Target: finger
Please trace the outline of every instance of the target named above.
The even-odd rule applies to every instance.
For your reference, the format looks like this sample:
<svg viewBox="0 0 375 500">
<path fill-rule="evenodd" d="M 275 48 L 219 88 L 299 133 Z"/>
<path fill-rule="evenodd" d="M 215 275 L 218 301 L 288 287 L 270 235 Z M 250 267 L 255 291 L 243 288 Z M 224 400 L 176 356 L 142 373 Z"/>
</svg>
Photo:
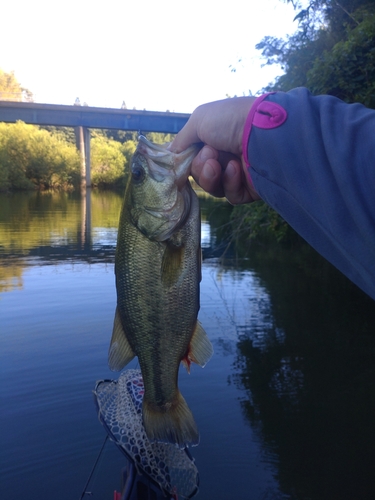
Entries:
<svg viewBox="0 0 375 500">
<path fill-rule="evenodd" d="M 213 159 L 208 159 L 203 166 L 198 172 L 198 175 L 193 175 L 194 178 L 199 185 L 207 192 L 213 196 L 218 197 L 224 197 L 224 191 L 222 185 L 222 169 L 221 165 L 217 160 Z"/>
<path fill-rule="evenodd" d="M 198 179 L 206 162 L 211 159 L 216 160 L 219 158 L 219 152 L 213 148 L 209 146 L 204 146 L 193 160 L 191 168 L 191 173 L 195 179 L 196 176 Z"/>
<path fill-rule="evenodd" d="M 222 179 L 222 183 L 225 195 L 228 201 L 234 205 L 244 203 L 244 185 L 243 181 L 242 168 L 241 164 L 237 161 L 232 160 L 228 164 L 223 174 Z"/>
<path fill-rule="evenodd" d="M 229 163 L 222 176 L 222 183 L 226 199 L 232 204 L 235 205 L 251 202 L 261 198 L 252 186 L 250 186 L 245 177 L 241 162 L 232 160 Z"/>
<path fill-rule="evenodd" d="M 193 161 L 192 166 L 192 175 L 199 176 L 202 169 L 207 160 L 212 159 L 218 160 L 220 164 L 223 172 L 224 171 L 229 162 L 232 160 L 240 161 L 234 154 L 216 150 L 216 149 L 210 146 L 205 145 L 200 151 Z"/>
<path fill-rule="evenodd" d="M 226 169 L 230 161 L 234 160 L 236 163 L 240 164 L 241 160 L 237 156 L 232 153 L 227 152 L 223 151 L 218 151 L 218 158 L 217 158 L 222 167 L 222 169 L 223 173 Z"/>
<path fill-rule="evenodd" d="M 187 123 L 177 135 L 168 147 L 169 150 L 176 153 L 179 153 L 187 149 L 191 144 L 202 142 L 197 133 L 196 120 L 195 115 L 191 115 Z"/>
</svg>

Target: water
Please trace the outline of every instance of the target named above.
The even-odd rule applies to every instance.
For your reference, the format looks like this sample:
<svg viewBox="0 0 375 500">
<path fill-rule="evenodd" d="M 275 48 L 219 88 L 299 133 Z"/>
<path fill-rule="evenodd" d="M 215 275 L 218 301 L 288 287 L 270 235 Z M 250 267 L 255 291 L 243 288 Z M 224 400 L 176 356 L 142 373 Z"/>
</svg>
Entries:
<svg viewBox="0 0 375 500">
<path fill-rule="evenodd" d="M 200 473 L 199 499 L 369 499 L 375 496 L 374 474 L 375 462 L 375 304 L 314 253 L 306 249 L 291 251 L 269 247 L 245 249 L 243 241 L 228 252 L 225 262 L 217 258 L 222 252 L 223 225 L 231 207 L 202 197 L 202 239 L 204 254 L 200 320 L 214 345 L 215 355 L 204 369 L 193 365 L 191 376 L 180 370 L 180 388 L 193 412 L 201 433 L 201 443 L 191 450 Z M 79 499 L 106 434 L 97 418 L 92 393 L 97 379 L 118 378 L 106 365 L 115 305 L 113 265 L 121 195 L 95 192 L 87 200 L 66 192 L 0 195 L 0 366 L 2 381 L 0 388 L 0 498 L 11 500 L 22 497 L 41 500 Z M 97 499 L 113 498 L 113 489 L 120 489 L 120 472 L 125 459 L 112 442 L 107 443 L 88 489 Z"/>
</svg>

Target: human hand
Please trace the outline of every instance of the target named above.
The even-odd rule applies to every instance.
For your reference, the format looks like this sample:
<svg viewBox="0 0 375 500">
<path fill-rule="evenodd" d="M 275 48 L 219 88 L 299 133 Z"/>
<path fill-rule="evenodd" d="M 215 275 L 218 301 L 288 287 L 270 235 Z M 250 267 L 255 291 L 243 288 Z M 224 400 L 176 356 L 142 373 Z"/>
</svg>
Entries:
<svg viewBox="0 0 375 500">
<path fill-rule="evenodd" d="M 217 101 L 199 106 L 193 113 L 185 126 L 177 135 L 169 147 L 170 151 L 181 152 L 194 143 L 203 142 L 204 146 L 192 162 L 191 174 L 199 185 L 206 191 L 214 196 L 225 196 L 231 204 L 238 204 L 252 202 L 260 198 L 248 178 L 242 152 L 242 138 L 245 122 L 255 98 L 251 97 L 241 97 Z"/>
</svg>

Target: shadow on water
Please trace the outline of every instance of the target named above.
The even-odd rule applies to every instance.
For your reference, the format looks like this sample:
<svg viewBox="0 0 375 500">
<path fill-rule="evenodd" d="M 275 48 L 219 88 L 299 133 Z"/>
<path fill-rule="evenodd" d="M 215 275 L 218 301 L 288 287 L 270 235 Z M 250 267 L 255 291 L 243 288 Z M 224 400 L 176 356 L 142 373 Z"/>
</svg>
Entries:
<svg viewBox="0 0 375 500">
<path fill-rule="evenodd" d="M 309 247 L 304 246 L 295 252 L 272 247 L 262 248 L 253 245 L 243 266 L 254 270 L 269 296 L 269 301 L 249 303 L 250 318 L 245 324 L 236 325 L 239 340 L 237 357 L 234 367 L 234 381 L 245 393 L 241 402 L 243 413 L 258 434 L 278 468 L 278 479 L 282 491 L 291 499 L 364 499 L 375 498 L 375 428 L 375 303 Z M 260 330 L 258 324 L 269 324 L 268 328 Z"/>
<path fill-rule="evenodd" d="M 236 361 L 233 366 L 233 380 L 244 393 L 241 404 L 244 415 L 263 443 L 270 461 L 275 463 L 278 471 L 277 478 L 285 498 L 300 500 L 364 499 L 375 498 L 375 363 L 375 303 L 308 245 L 297 243 L 293 250 L 277 245 L 260 246 L 243 240 L 234 245 L 228 244 L 234 228 L 228 223 L 232 208 L 229 204 L 208 198 L 201 201 L 203 224 L 206 219 L 211 227 L 207 246 L 203 243 L 203 258 L 219 257 L 223 268 L 232 268 L 237 272 L 248 270 L 252 271 L 266 292 L 266 299 L 249 294 L 249 317 L 242 325 L 234 321 L 238 337 Z"/>
</svg>

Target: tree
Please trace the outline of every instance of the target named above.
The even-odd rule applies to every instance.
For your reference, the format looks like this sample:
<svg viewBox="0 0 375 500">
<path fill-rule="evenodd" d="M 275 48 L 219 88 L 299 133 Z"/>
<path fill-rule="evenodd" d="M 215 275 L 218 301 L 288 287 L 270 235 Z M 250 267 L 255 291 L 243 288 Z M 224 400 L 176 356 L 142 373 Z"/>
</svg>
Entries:
<svg viewBox="0 0 375 500">
<path fill-rule="evenodd" d="M 284 73 L 263 90 L 268 91 L 282 90 L 286 91 L 299 86 L 307 87 L 314 95 L 327 94 L 338 97 L 347 102 L 359 102 L 375 109 L 375 0 L 312 0 L 302 8 L 301 1 L 285 0 L 292 2 L 297 12 L 295 19 L 298 23 L 298 29 L 294 34 L 284 39 L 267 36 L 255 47 L 262 51 L 267 64 L 279 64 Z M 236 226 L 244 224 L 250 227 L 252 237 L 268 238 L 272 236 L 279 241 L 295 241 L 294 232 L 273 209 L 262 202 L 243 207 L 236 207 L 233 213 Z"/>
<path fill-rule="evenodd" d="M 280 64 L 284 72 L 274 83 L 269 85 L 266 90 L 289 90 L 294 87 L 305 86 L 315 94 L 325 93 L 339 97 L 347 102 L 360 102 L 375 108 L 375 0 L 311 0 L 307 7 L 299 11 L 295 18 L 298 23 L 298 31 L 284 40 L 266 36 L 256 47 L 261 50 L 267 64 Z M 294 8 L 301 9 L 301 4 L 297 1 Z"/>
<path fill-rule="evenodd" d="M 120 143 L 111 139 L 107 139 L 103 134 L 95 134 L 91 140 L 91 175 L 92 183 L 97 186 L 121 184 L 123 183 L 125 174 L 124 169 L 127 161 L 123 153 L 123 145 Z"/>
<path fill-rule="evenodd" d="M 77 184 L 79 177 L 79 155 L 75 146 L 34 125 L 28 125 L 22 122 L 11 124 L 0 123 L 0 190 L 65 187 Z"/>
<path fill-rule="evenodd" d="M 375 13 L 361 10 L 355 12 L 358 23 L 354 28 L 348 26 L 346 30 L 346 37 L 334 45 L 331 50 L 324 51 L 321 57 L 315 59 L 312 66 L 307 75 L 308 85 L 313 94 L 327 94 L 334 95 L 347 102 L 360 102 L 368 107 L 375 108 Z"/>
<path fill-rule="evenodd" d="M 7 73 L 0 69 L 0 100 L 21 101 L 25 100 L 31 102 L 33 97 L 31 92 L 27 89 L 22 87 L 16 78 L 13 71 L 9 73 Z"/>
</svg>

